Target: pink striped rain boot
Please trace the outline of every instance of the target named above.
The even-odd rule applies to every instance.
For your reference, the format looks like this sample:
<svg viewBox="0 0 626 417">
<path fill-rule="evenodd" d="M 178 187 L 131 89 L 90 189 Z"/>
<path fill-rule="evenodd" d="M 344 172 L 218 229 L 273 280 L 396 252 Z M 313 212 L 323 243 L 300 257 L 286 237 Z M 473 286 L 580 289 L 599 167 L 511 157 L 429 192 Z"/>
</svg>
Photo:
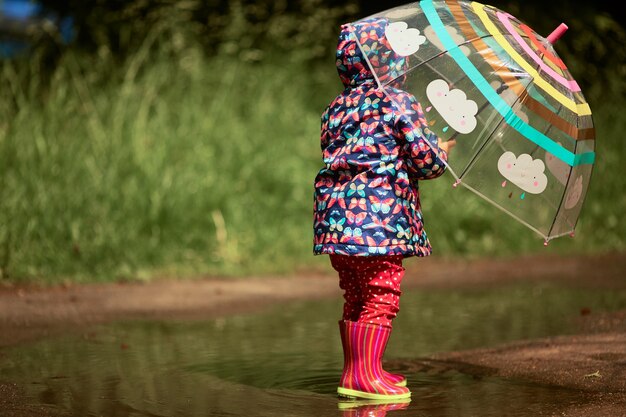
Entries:
<svg viewBox="0 0 626 417">
<path fill-rule="evenodd" d="M 399 374 L 395 374 L 388 372 L 383 369 L 383 377 L 390 383 L 397 386 L 401 387 L 405 387 L 407 384 L 407 380 L 403 375 Z M 342 345 L 344 349 L 344 368 L 348 366 L 345 363 L 348 357 L 346 354 L 345 356 L 346 348 L 345 342 L 346 324 L 349 321 L 341 320 L 339 323 Z M 381 360 L 386 348 L 386 344 L 382 351 Z"/>
<path fill-rule="evenodd" d="M 342 339 L 344 350 L 344 368 L 337 392 L 342 396 L 354 398 L 377 399 L 400 399 L 409 398 L 411 394 L 408 388 L 397 386 L 385 379 L 381 363 L 384 350 L 390 334 L 390 329 L 383 326 L 346 321 Z"/>
</svg>

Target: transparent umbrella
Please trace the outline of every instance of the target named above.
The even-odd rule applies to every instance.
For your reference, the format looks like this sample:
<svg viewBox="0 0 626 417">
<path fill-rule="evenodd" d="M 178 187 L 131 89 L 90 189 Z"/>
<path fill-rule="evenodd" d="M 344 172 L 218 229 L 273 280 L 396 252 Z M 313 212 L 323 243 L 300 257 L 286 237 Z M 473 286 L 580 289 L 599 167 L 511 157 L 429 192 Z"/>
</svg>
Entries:
<svg viewBox="0 0 626 417">
<path fill-rule="evenodd" d="M 443 140 L 455 139 L 457 144 L 448 161 L 449 170 L 456 179 L 455 186 L 461 184 L 541 235 L 545 241 L 568 234 L 573 235 L 588 187 L 595 158 L 594 147 L 595 134 L 590 109 L 578 85 L 553 48 L 553 44 L 567 28 L 564 23 L 545 39 L 512 15 L 496 8 L 476 2 L 425 0 L 388 10 L 352 23 L 351 27 L 367 62 L 392 52 L 407 57 L 408 64 L 400 70 L 394 67 L 392 77 L 385 66 L 371 66 L 380 88 L 389 93 L 401 83 L 402 89 L 416 96 L 421 103 L 429 123 L 429 128 Z M 385 42 L 364 46 L 359 40 L 367 37 L 365 21 L 382 20 L 385 25 Z"/>
</svg>

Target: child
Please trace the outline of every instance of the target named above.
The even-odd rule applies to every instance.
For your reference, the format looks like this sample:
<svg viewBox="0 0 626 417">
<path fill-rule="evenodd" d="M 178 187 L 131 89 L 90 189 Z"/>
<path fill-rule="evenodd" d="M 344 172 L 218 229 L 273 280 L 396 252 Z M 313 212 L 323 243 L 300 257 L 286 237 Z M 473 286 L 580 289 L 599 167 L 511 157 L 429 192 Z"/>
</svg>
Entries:
<svg viewBox="0 0 626 417">
<path fill-rule="evenodd" d="M 339 323 L 344 355 L 344 367 L 338 390 L 340 396 L 376 399 L 394 400 L 411 397 L 403 375 L 390 374 L 382 369 L 381 361 L 392 328 L 391 323 L 399 310 L 400 286 L 404 273 L 403 258 L 413 256 L 428 256 L 432 250 L 423 227 L 418 187 L 418 180 L 436 178 L 443 174 L 448 150 L 454 145 L 453 141 L 443 143 L 428 129 L 421 106 L 413 96 L 399 89 L 408 58 L 394 52 L 385 38 L 386 19 L 369 19 L 358 24 L 359 41 L 364 49 L 372 50 L 382 43 L 387 47 L 367 63 L 357 44 L 353 26 L 343 26 L 338 43 L 336 65 L 345 89 L 327 108 L 322 116 L 321 144 L 325 166 L 318 174 L 315 183 L 314 254 L 329 254 L 332 266 L 339 273 L 339 285 L 344 292 L 343 318 Z M 377 87 L 370 65 L 376 68 L 386 67 L 386 74 L 380 82 L 391 81 L 386 94 Z"/>
</svg>

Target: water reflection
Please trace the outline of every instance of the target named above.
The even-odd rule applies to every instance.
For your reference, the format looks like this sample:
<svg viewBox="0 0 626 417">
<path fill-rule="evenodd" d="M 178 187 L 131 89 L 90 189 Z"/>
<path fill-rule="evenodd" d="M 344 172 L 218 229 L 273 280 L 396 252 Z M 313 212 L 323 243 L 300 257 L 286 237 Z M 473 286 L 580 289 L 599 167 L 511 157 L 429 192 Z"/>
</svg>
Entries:
<svg viewBox="0 0 626 417">
<path fill-rule="evenodd" d="M 34 404 L 43 404 L 71 416 L 294 416 L 451 416 L 532 416 L 560 412 L 573 405 L 584 404 L 587 399 L 576 392 L 493 378 L 479 379 L 453 371 L 436 369 L 406 374 L 413 394 L 410 404 L 368 404 L 338 400 L 335 393 L 343 361 L 336 319 L 341 309 L 340 299 L 324 302 L 303 302 L 279 306 L 262 314 L 231 317 L 207 321 L 130 322 L 97 327 L 85 334 L 64 336 L 6 350 L 0 361 L 0 379 L 20 383 Z M 576 320 L 582 306 L 596 312 L 626 308 L 626 292 L 577 290 L 547 285 L 533 285 L 495 288 L 487 290 L 410 292 L 403 295 L 403 306 L 387 351 L 388 358 L 419 357 L 438 352 L 492 345 L 513 340 L 577 332 Z"/>
<path fill-rule="evenodd" d="M 351 401 L 343 400 L 339 400 L 338 407 L 342 412 L 342 417 L 386 417 L 388 412 L 407 409 L 411 401 L 409 398 L 405 400 L 388 401 L 374 400 L 355 400 Z"/>
</svg>

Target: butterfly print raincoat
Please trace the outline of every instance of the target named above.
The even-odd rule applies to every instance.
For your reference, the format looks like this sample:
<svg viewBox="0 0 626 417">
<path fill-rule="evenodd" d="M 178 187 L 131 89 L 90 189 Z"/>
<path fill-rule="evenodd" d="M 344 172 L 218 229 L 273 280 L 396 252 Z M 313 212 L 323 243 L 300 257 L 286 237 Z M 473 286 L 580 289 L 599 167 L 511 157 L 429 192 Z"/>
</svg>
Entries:
<svg viewBox="0 0 626 417">
<path fill-rule="evenodd" d="M 321 144 L 324 166 L 315 178 L 314 224 L 314 253 L 366 256 L 383 255 L 428 256 L 432 250 L 424 229 L 418 187 L 419 180 L 436 178 L 444 173 L 447 154 L 438 147 L 438 137 L 429 130 L 421 106 L 414 96 L 401 90 L 402 76 L 396 77 L 407 64 L 407 57 L 398 56 L 391 50 L 370 59 L 370 65 L 379 67 L 391 83 L 384 92 L 379 88 L 349 26 L 344 26 L 339 37 L 336 59 L 338 71 L 345 88 L 329 105 L 322 115 Z M 387 42 L 384 35 L 386 21 L 382 18 L 361 23 L 370 27 L 360 29 L 361 36 L 359 40 L 363 48 L 373 47 L 375 42 Z"/>
</svg>

